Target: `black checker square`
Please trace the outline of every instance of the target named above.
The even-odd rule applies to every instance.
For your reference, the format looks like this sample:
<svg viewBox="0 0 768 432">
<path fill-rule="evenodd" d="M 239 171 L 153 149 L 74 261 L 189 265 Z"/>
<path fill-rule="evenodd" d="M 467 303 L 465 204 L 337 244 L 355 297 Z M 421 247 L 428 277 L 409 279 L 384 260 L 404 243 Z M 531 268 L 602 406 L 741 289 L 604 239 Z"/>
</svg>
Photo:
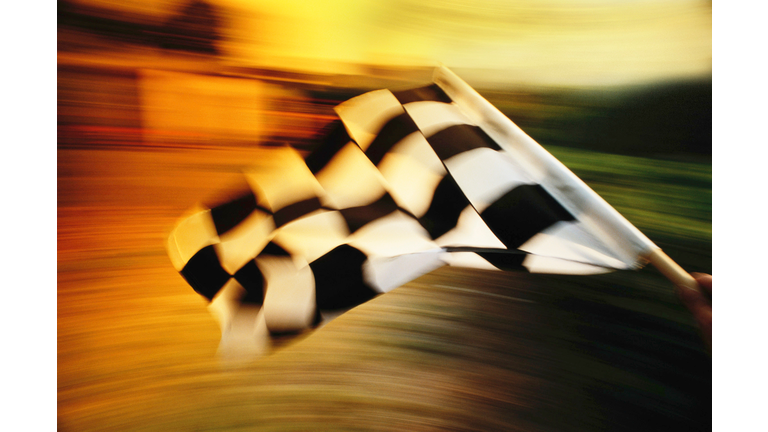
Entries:
<svg viewBox="0 0 768 432">
<path fill-rule="evenodd" d="M 392 91 L 392 93 L 402 105 L 412 102 L 429 101 L 448 103 L 453 102 L 442 89 L 437 84 L 433 84 L 426 86 L 417 88 L 398 91 Z"/>
<path fill-rule="evenodd" d="M 522 271 L 526 272 L 529 270 L 522 264 L 528 255 L 526 252 L 517 250 L 502 250 L 498 251 L 479 251 L 475 253 L 500 270 L 509 271 Z"/>
<path fill-rule="evenodd" d="M 234 277 L 237 281 L 246 291 L 246 296 L 240 300 L 244 303 L 263 305 L 264 296 L 264 279 L 263 274 L 256 264 L 254 260 L 250 260 L 234 274 Z"/>
<path fill-rule="evenodd" d="M 388 151 L 404 138 L 412 133 L 420 131 L 412 119 L 406 112 L 393 118 L 386 123 L 366 150 L 365 154 L 374 165 L 378 165 L 384 157 Z"/>
<path fill-rule="evenodd" d="M 236 226 L 244 220 L 255 211 L 260 208 L 257 203 L 257 199 L 252 190 L 248 190 L 236 198 L 223 204 L 211 208 L 211 217 L 218 234 L 222 235 Z"/>
<path fill-rule="evenodd" d="M 516 249 L 538 233 L 560 221 L 571 221 L 575 218 L 539 184 L 528 184 L 518 186 L 509 191 L 482 212 L 481 216 L 491 230 L 505 246 L 511 249 Z"/>
<path fill-rule="evenodd" d="M 446 174 L 440 182 L 435 190 L 431 203 L 427 211 L 419 220 L 420 224 L 427 230 L 432 239 L 436 239 L 451 230 L 457 225 L 460 214 L 470 203 L 453 178 L 450 174 Z"/>
<path fill-rule="evenodd" d="M 463 124 L 448 127 L 428 137 L 427 140 L 435 152 L 443 162 L 458 154 L 478 148 L 489 148 L 500 151 L 501 147 L 478 126 Z"/>
<path fill-rule="evenodd" d="M 206 298 L 210 301 L 229 280 L 231 276 L 222 266 L 212 244 L 200 250 L 189 260 L 180 273 L 195 291 Z"/>
<path fill-rule="evenodd" d="M 344 209 L 339 211 L 345 220 L 349 229 L 349 233 L 353 233 L 370 222 L 381 218 L 390 214 L 399 209 L 398 206 L 392 197 L 386 192 L 382 197 L 370 204 L 362 206 Z"/>
<path fill-rule="evenodd" d="M 318 197 L 313 197 L 308 199 L 296 202 L 286 206 L 274 212 L 273 218 L 276 227 L 280 227 L 290 222 L 306 215 L 323 207 Z"/>
<path fill-rule="evenodd" d="M 341 245 L 311 263 L 310 267 L 314 275 L 315 280 L 316 298 L 318 309 L 323 310 L 336 310 L 350 308 L 361 304 L 377 296 L 379 294 L 365 283 L 362 268 L 367 258 L 363 252 L 349 245 Z"/>
<path fill-rule="evenodd" d="M 290 254 L 283 248 L 277 244 L 272 241 L 270 241 L 262 250 L 259 254 L 260 257 L 265 255 L 270 256 L 290 256 Z"/>
<path fill-rule="evenodd" d="M 345 145 L 351 141 L 343 122 L 339 119 L 330 123 L 325 130 L 326 135 L 318 146 L 304 159 L 307 166 L 313 174 L 319 173 Z"/>
</svg>

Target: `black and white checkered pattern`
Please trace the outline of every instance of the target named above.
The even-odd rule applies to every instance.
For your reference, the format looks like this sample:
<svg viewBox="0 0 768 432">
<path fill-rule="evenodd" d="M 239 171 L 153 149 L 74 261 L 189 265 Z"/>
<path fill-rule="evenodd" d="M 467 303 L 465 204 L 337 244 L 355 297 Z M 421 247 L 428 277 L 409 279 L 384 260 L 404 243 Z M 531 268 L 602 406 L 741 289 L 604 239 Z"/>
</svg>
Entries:
<svg viewBox="0 0 768 432">
<path fill-rule="evenodd" d="M 197 292 L 212 301 L 220 297 L 259 308 L 258 323 L 270 334 L 296 333 L 317 326 L 326 319 L 446 264 L 478 268 L 578 274 L 639 267 L 641 252 L 654 246 L 582 183 L 465 84 L 444 68 L 439 68 L 433 85 L 404 91 L 377 90 L 354 98 L 336 107 L 338 118 L 326 140 L 304 159 L 291 149 L 276 150 L 273 163 L 245 174 L 247 185 L 231 200 L 194 209 L 170 235 L 168 247 L 173 265 Z"/>
</svg>

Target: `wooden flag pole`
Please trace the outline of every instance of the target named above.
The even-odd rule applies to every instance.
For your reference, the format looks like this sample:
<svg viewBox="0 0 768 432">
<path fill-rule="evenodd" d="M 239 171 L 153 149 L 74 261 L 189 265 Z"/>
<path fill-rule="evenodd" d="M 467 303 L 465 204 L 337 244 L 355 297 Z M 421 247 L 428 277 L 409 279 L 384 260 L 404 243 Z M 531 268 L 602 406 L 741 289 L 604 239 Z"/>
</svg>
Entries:
<svg viewBox="0 0 768 432">
<path fill-rule="evenodd" d="M 687 272 L 675 262 L 660 249 L 654 249 L 647 257 L 650 263 L 655 267 L 674 284 L 679 287 L 693 290 L 700 291 L 699 283 Z"/>
</svg>

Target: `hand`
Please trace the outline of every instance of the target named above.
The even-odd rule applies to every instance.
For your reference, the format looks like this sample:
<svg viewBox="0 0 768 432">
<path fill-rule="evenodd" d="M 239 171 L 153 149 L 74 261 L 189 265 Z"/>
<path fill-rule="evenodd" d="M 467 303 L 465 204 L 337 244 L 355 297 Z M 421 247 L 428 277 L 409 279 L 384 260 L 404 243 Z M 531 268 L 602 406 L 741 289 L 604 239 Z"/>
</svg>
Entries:
<svg viewBox="0 0 768 432">
<path fill-rule="evenodd" d="M 678 295 L 685 306 L 689 309 L 698 325 L 702 338 L 711 352 L 712 344 L 712 276 L 707 274 L 699 273 L 693 273 L 692 275 L 699 285 L 699 291 L 677 287 Z"/>
</svg>

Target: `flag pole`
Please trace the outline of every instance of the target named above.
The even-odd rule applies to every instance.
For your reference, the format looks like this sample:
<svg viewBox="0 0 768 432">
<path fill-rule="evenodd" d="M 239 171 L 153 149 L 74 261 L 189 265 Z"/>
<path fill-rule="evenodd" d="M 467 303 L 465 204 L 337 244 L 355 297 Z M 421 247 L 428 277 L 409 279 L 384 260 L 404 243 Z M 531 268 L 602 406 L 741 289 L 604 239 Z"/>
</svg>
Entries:
<svg viewBox="0 0 768 432">
<path fill-rule="evenodd" d="M 698 282 L 687 272 L 660 249 L 652 250 L 647 257 L 648 261 L 655 267 L 677 287 L 689 289 L 696 291 L 700 291 Z"/>
</svg>

